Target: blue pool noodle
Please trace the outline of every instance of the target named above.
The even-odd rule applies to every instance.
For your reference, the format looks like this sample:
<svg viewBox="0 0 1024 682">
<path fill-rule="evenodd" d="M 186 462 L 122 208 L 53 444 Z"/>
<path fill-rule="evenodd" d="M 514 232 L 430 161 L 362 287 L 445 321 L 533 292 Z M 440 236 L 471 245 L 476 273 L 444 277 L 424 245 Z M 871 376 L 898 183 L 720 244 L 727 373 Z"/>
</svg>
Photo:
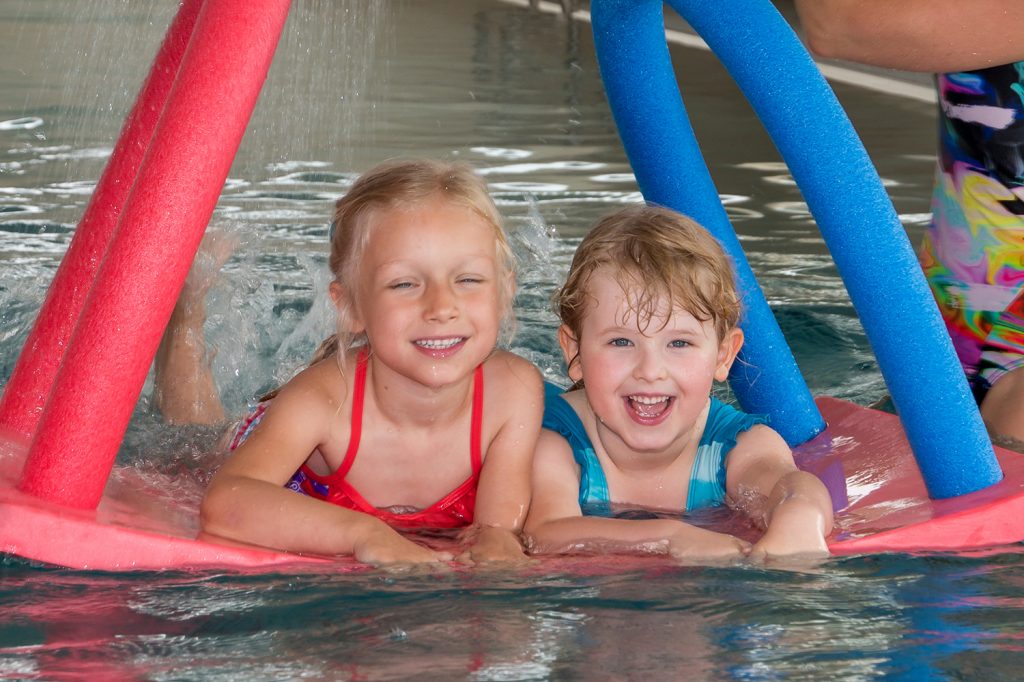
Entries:
<svg viewBox="0 0 1024 682">
<path fill-rule="evenodd" d="M 683 212 L 701 223 L 722 243 L 733 260 L 744 303 L 743 328 L 747 339 L 730 375 L 730 383 L 744 411 L 770 415 L 772 424 L 791 446 L 806 441 L 823 431 L 826 426 L 741 248 L 702 157 L 677 88 L 665 37 L 660 5 L 652 2 L 592 2 L 591 11 L 599 64 L 612 111 L 640 188 L 646 200 Z"/>
<path fill-rule="evenodd" d="M 816 220 L 857 311 L 890 392 L 931 497 L 956 497 L 997 483 L 1003 477 L 981 418 L 912 248 L 868 155 L 836 98 L 793 31 L 768 0 L 668 0 L 715 52 L 748 99 L 788 166 Z M 710 177 L 683 106 L 664 35 L 662 0 L 592 0 L 591 13 L 599 63 L 609 103 L 641 191 L 648 201 L 683 211 L 706 226 L 721 242 L 734 261 L 745 305 L 745 350 L 729 378 L 744 410 L 769 414 L 776 429 L 792 444 L 806 440 L 822 430 L 821 418 L 751 270 Z"/>
</svg>

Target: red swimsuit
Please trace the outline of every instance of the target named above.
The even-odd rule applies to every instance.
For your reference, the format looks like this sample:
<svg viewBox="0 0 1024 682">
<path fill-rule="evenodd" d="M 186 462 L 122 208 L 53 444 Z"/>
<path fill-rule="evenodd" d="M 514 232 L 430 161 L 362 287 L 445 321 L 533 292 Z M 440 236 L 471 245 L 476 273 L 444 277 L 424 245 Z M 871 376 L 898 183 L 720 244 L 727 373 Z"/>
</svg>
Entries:
<svg viewBox="0 0 1024 682">
<path fill-rule="evenodd" d="M 368 355 L 365 350 L 359 354 L 354 381 L 351 434 L 349 446 L 340 467 L 334 472 L 325 476 L 318 474 L 304 463 L 285 486 L 302 493 L 350 509 L 373 515 L 396 527 L 409 528 L 415 527 L 448 528 L 465 527 L 473 522 L 477 486 L 482 463 L 480 443 L 481 439 L 483 395 L 483 377 L 482 366 L 475 369 L 471 423 L 471 462 L 472 472 L 469 478 L 441 499 L 424 509 L 408 513 L 395 513 L 373 507 L 345 478 L 355 460 L 360 441 Z M 231 449 L 235 449 L 255 426 L 265 409 L 262 403 L 255 413 L 241 425 L 231 443 Z"/>
</svg>

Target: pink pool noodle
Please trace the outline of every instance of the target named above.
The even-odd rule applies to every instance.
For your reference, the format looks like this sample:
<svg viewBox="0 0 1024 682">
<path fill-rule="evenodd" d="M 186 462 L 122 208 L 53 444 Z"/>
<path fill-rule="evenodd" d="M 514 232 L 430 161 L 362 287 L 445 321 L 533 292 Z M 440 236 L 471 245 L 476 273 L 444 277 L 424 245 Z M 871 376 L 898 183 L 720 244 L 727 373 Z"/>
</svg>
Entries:
<svg viewBox="0 0 1024 682">
<path fill-rule="evenodd" d="M 118 217 L 131 188 L 172 86 L 200 9 L 204 0 L 185 0 L 169 28 L 139 95 L 123 126 L 120 136 L 46 296 L 0 401 L 0 430 L 27 441 L 32 438 L 88 293 L 116 226 Z"/>
<path fill-rule="evenodd" d="M 245 0 L 206 0 L 154 136 L 120 218 L 106 257 L 101 263 L 40 421 L 18 486 L 22 491 L 48 501 L 84 509 L 97 507 L 149 368 L 249 120 L 286 19 L 290 0 L 266 0 L 255 4 Z"/>
</svg>

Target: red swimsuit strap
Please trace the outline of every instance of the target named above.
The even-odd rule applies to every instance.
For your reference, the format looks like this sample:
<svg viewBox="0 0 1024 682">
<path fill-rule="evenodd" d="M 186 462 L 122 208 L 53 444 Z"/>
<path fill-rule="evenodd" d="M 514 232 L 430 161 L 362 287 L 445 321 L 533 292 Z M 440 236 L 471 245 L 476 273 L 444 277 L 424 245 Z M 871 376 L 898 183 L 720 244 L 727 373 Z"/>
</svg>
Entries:
<svg viewBox="0 0 1024 682">
<path fill-rule="evenodd" d="M 368 352 L 365 348 L 358 354 L 353 386 L 353 395 L 351 421 L 350 441 L 342 462 L 338 469 L 324 478 L 330 479 L 334 484 L 343 482 L 354 463 L 360 443 L 368 359 Z M 481 443 L 483 414 L 484 386 L 482 365 L 478 365 L 474 373 L 474 381 L 471 420 L 471 478 L 476 478 L 482 467 L 482 450 Z M 356 491 L 348 484 L 344 482 L 344 486 L 354 493 Z"/>
<path fill-rule="evenodd" d="M 473 399 L 471 421 L 471 464 L 473 476 L 477 475 L 482 467 L 482 456 L 481 441 L 484 391 L 483 380 L 483 371 L 482 364 L 477 366 L 474 375 Z"/>
<path fill-rule="evenodd" d="M 337 471 L 330 475 L 330 478 L 337 480 L 345 478 L 353 464 L 360 444 L 363 409 L 369 351 L 365 347 L 358 352 L 356 370 L 353 383 L 353 393 L 351 419 L 350 441 L 344 458 Z"/>
</svg>

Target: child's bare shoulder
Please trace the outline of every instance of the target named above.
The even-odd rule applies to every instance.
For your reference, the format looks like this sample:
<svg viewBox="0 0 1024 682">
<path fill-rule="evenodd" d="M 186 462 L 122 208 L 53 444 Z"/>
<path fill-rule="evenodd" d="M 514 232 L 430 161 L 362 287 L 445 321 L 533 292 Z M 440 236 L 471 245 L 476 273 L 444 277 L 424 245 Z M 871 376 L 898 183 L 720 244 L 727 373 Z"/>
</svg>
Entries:
<svg viewBox="0 0 1024 682">
<path fill-rule="evenodd" d="M 748 429 L 736 435 L 736 445 L 745 448 L 757 448 L 761 450 L 769 450 L 773 452 L 780 453 L 791 459 L 792 452 L 779 433 L 766 424 L 755 424 Z"/>
<path fill-rule="evenodd" d="M 308 410 L 313 413 L 325 412 L 334 414 L 347 403 L 352 391 L 352 376 L 355 371 L 355 363 L 347 361 L 339 362 L 337 358 L 332 356 L 303 369 L 285 384 L 274 399 L 275 407 L 280 404 L 292 409 Z"/>
<path fill-rule="evenodd" d="M 546 456 L 564 459 L 575 462 L 572 456 L 572 447 L 566 438 L 561 434 L 548 428 L 543 428 L 540 433 L 536 448 L 538 454 L 542 453 Z"/>
<path fill-rule="evenodd" d="M 515 354 L 506 351 L 496 350 L 483 363 L 485 379 L 485 385 L 488 390 L 509 391 L 518 396 L 543 396 L 543 385 L 539 370 L 529 361 Z"/>
<path fill-rule="evenodd" d="M 749 469 L 756 469 L 760 467 L 780 467 L 788 470 L 796 468 L 792 451 L 778 432 L 765 424 L 756 424 L 749 429 L 737 435 L 735 445 L 727 455 L 726 466 L 730 479 Z"/>
</svg>

